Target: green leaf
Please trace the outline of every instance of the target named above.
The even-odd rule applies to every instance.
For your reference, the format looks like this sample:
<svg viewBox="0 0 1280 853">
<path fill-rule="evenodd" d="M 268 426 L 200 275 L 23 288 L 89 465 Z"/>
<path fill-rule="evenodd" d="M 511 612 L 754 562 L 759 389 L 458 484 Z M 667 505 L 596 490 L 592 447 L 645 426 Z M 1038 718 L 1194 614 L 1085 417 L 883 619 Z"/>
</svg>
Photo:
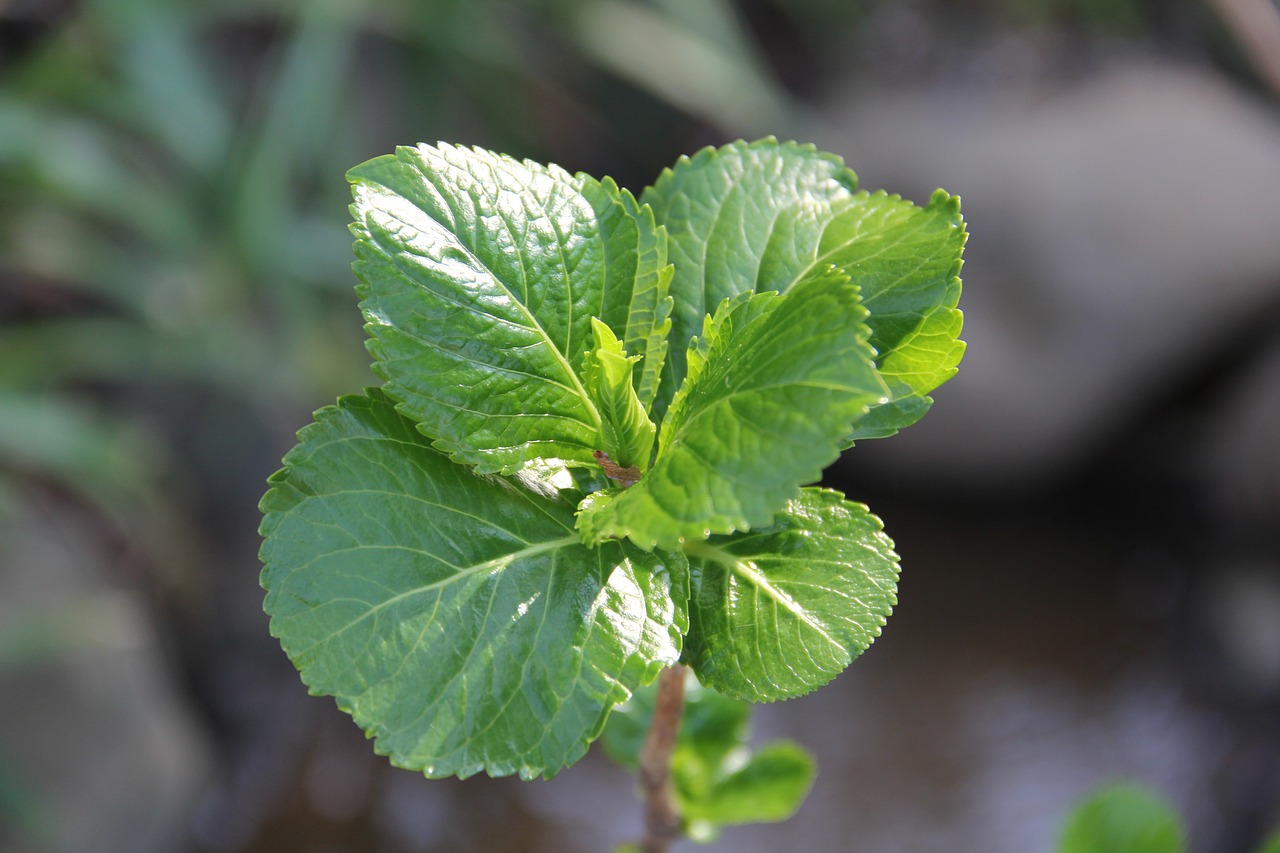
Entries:
<svg viewBox="0 0 1280 853">
<path fill-rule="evenodd" d="M 817 208 L 846 197 L 856 189 L 858 179 L 837 156 L 818 152 L 815 147 L 766 138 L 750 144 L 739 141 L 718 149 L 706 148 L 691 157 L 682 157 L 642 194 L 641 201 L 652 208 L 656 220 L 669 234 L 669 256 L 676 269 L 670 290 L 675 299 L 670 337 L 671 349 L 655 413 L 662 414 L 686 373 L 685 349 L 702 327 L 705 316 L 726 299 L 748 291 L 777 289 L 757 286 L 757 273 L 770 239 L 774 219 L 792 207 Z"/>
<path fill-rule="evenodd" d="M 811 788 L 816 769 L 813 759 L 805 750 L 791 743 L 780 742 L 764 746 L 748 759 L 745 765 L 716 780 L 704 797 L 688 803 L 683 813 L 688 821 L 724 825 L 783 821 L 795 814 Z"/>
<path fill-rule="evenodd" d="M 366 397 L 347 397 L 317 413 L 315 424 L 304 429 L 263 500 L 263 582 L 272 629 L 313 693 L 332 695 L 395 764 L 433 776 L 488 774 L 551 775 L 581 756 L 603 726 L 609 709 L 676 659 L 686 625 L 687 567 L 682 555 L 641 551 L 623 542 L 586 550 L 574 532 L 572 501 L 545 497 L 496 478 L 481 478 L 431 448 L 385 394 L 371 389 Z"/>
<path fill-rule="evenodd" d="M 386 381 L 385 390 L 441 451 L 484 472 L 512 473 L 533 459 L 560 459 L 575 465 L 591 465 L 602 441 L 602 419 L 581 379 L 594 316 L 602 319 L 626 342 L 649 341 L 664 324 L 662 237 L 644 210 L 628 208 L 625 196 L 585 177 L 577 180 L 558 167 L 522 162 L 490 152 L 444 145 L 397 149 L 396 155 L 377 158 L 352 169 L 356 270 L 376 373 Z M 602 231 L 602 214 L 616 230 Z"/>
<path fill-rule="evenodd" d="M 656 431 L 654 424 L 650 421 L 632 383 L 632 366 L 641 356 L 628 356 L 617 338 L 604 322 L 592 318 L 594 346 L 584 365 L 585 384 L 602 416 L 603 449 L 617 465 L 625 468 L 636 467 L 640 473 L 648 468 Z"/>
<path fill-rule="evenodd" d="M 852 438 L 883 437 L 913 423 L 926 413 L 932 400 L 925 395 L 953 376 L 966 347 L 959 337 L 964 319 L 957 307 L 961 289 L 961 256 L 967 236 L 957 197 L 938 189 L 925 208 L 886 193 L 861 193 L 834 207 L 834 214 L 824 226 L 813 264 L 834 264 L 845 270 L 860 287 L 864 305 L 870 313 L 871 343 L 877 352 L 877 368 L 889 386 L 893 399 L 856 425 Z M 762 282 L 767 287 L 777 287 L 777 282 Z"/>
<path fill-rule="evenodd" d="M 1258 853 L 1280 853 L 1280 831 L 1277 831 L 1267 838 L 1259 848 Z"/>
<path fill-rule="evenodd" d="M 727 537 L 717 537 L 689 548 L 691 578 L 690 627 L 683 658 L 706 685 L 735 698 L 762 703 L 801 695 L 830 681 L 875 640 L 896 602 L 898 559 L 880 521 L 863 506 L 844 500 L 838 492 L 809 488 L 788 504 L 771 527 Z"/>
<path fill-rule="evenodd" d="M 786 294 L 744 294 L 721 305 L 690 352 L 688 375 L 663 421 L 655 464 L 641 480 L 626 490 L 594 493 L 579 510 L 579 528 L 588 544 L 624 535 L 643 548 L 674 548 L 716 534 L 771 524 L 775 513 L 836 458 L 850 423 L 886 394 L 873 367 L 857 291 L 840 271 L 829 269 L 810 276 Z"/>
<path fill-rule="evenodd" d="M 1131 784 L 1119 784 L 1102 788 L 1092 794 L 1071 813 L 1063 830 L 1058 848 L 1059 853 L 1182 853 L 1185 849 L 1185 834 L 1179 817 L 1168 803 L 1144 787 Z"/>
<path fill-rule="evenodd" d="M 767 139 L 749 143 L 739 141 L 682 159 L 641 196 L 670 234 L 670 255 L 677 268 L 671 291 L 675 299 L 667 384 L 654 411 L 661 412 L 685 373 L 682 349 L 699 328 L 705 311 L 723 299 L 749 290 L 783 292 L 829 264 L 845 270 L 861 290 L 879 368 L 892 391 L 892 400 L 868 415 L 865 428 L 853 433 L 853 439 L 889 435 L 924 415 L 930 401 L 925 395 L 952 375 L 964 349 L 958 338 L 962 318 L 956 307 L 960 291 L 959 270 L 965 235 L 958 199 L 938 190 L 925 209 L 884 193 L 857 192 L 857 177 L 836 157 L 807 146 Z"/>
<path fill-rule="evenodd" d="M 815 773 L 814 762 L 802 748 L 786 742 L 769 743 L 753 754 L 748 745 L 750 704 L 723 695 L 701 684 L 691 674 L 687 680 L 684 710 L 672 759 L 672 779 L 679 812 L 686 825 L 688 834 L 694 841 L 713 841 L 722 825 L 784 820 L 792 815 L 806 796 Z M 610 757 L 634 771 L 650 725 L 656 692 L 652 685 L 640 690 L 610 716 L 602 741 Z"/>
<path fill-rule="evenodd" d="M 582 194 L 593 205 L 601 232 L 605 237 L 605 295 L 599 316 L 611 329 L 620 330 L 626 353 L 641 359 L 633 378 L 637 394 L 645 409 L 651 405 L 658 388 L 667 352 L 673 302 L 668 292 L 675 269 L 667 262 L 667 236 L 665 230 L 656 226 L 651 209 L 639 205 L 630 192 L 618 188 L 612 179 L 597 180 L 580 173 L 576 178 Z"/>
</svg>

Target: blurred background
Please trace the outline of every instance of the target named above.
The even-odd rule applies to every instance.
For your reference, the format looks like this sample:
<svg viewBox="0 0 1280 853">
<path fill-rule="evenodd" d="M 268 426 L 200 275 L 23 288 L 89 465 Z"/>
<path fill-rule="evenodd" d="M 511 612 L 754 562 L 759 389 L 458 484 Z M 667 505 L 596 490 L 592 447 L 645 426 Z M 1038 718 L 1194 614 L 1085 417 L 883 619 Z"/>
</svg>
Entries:
<svg viewBox="0 0 1280 853">
<path fill-rule="evenodd" d="M 972 234 L 964 267 L 967 358 L 925 421 L 892 440 L 858 445 L 829 474 L 828 483 L 880 512 L 905 558 L 899 605 L 881 640 L 828 689 L 756 712 L 759 736 L 797 738 L 819 756 L 816 790 L 790 823 L 730 830 L 710 851 L 1048 851 L 1066 809 L 1097 783 L 1142 780 L 1176 802 L 1190 824 L 1193 851 L 1245 853 L 1280 822 L 1280 77 L 1273 0 L 226 0 L 0 0 L 0 850 L 14 853 L 599 851 L 640 834 L 631 778 L 595 753 L 551 782 L 427 780 L 389 767 L 329 699 L 310 698 L 267 629 L 258 584 L 257 498 L 311 411 L 371 382 L 349 264 L 346 168 L 401 144 L 444 139 L 614 177 L 637 192 L 682 152 L 769 133 L 839 152 L 864 182 L 924 202 L 935 185 L 962 194 Z"/>
</svg>

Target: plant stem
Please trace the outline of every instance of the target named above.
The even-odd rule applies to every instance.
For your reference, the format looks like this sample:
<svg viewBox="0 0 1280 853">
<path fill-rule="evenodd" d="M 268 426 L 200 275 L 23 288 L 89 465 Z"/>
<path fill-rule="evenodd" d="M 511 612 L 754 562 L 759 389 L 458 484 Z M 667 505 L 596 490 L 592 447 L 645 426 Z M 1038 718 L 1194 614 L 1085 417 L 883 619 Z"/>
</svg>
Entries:
<svg viewBox="0 0 1280 853">
<path fill-rule="evenodd" d="M 681 835 L 681 823 L 676 805 L 670 776 L 671 758 L 675 744 L 683 709 L 687 667 L 677 664 L 662 671 L 659 677 L 658 691 L 650 727 L 639 758 L 639 772 L 645 811 L 645 835 L 641 845 L 641 853 L 666 853 L 671 843 Z"/>
</svg>

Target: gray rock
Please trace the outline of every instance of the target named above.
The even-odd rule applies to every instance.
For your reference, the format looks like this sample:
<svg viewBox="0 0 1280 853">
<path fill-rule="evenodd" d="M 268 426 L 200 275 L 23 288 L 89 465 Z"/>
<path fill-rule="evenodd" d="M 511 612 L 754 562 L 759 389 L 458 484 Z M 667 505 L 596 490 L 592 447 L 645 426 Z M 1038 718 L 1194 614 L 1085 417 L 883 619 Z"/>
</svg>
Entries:
<svg viewBox="0 0 1280 853">
<path fill-rule="evenodd" d="M 18 828 L 5 850 L 59 853 L 163 853 L 182 848 L 190 807 L 211 776 L 211 764 L 206 744 L 170 682 L 148 612 L 137 593 L 113 584 L 89 533 L 70 512 L 53 516 L 29 511 L 0 523 L 0 772 L 22 792 L 16 815 L 7 815 Z"/>
<path fill-rule="evenodd" d="M 972 230 L 964 272 L 965 339 L 971 343 L 959 376 L 937 393 L 938 404 L 928 418 L 891 442 L 865 443 L 857 451 L 863 462 L 960 482 L 1015 485 L 1062 473 L 1175 383 L 1262 307 L 1275 304 L 1280 295 L 1280 123 L 1271 111 L 1204 69 L 1134 62 L 1116 66 L 1071 86 L 1042 85 L 980 94 L 933 91 L 855 92 L 846 104 L 833 105 L 834 127 L 819 145 L 844 154 L 867 187 L 887 187 L 922 201 L 937 184 L 961 195 Z"/>
</svg>

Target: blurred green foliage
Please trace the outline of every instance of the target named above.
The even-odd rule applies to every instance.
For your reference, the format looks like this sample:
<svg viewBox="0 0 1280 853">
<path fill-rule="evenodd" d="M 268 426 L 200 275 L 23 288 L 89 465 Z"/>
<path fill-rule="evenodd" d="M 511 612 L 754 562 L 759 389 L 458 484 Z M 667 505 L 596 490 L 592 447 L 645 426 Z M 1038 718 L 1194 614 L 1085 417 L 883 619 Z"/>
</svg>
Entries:
<svg viewBox="0 0 1280 853">
<path fill-rule="evenodd" d="M 784 100 L 729 3 L 601 0 L 440 0 L 195 3 L 184 0 L 88 0 L 40 7 L 24 25 L 37 36 L 7 45 L 0 75 L 0 498 L 0 512 L 14 505 L 15 489 L 40 481 L 97 506 L 130 539 L 187 541 L 173 482 L 189 475 L 182 430 L 217 430 L 219 422 L 256 423 L 285 442 L 302 409 L 368 381 L 358 330 L 345 321 L 352 306 L 345 168 L 398 142 L 455 138 L 587 168 L 593 152 L 617 142 L 619 160 L 667 156 L 658 135 L 695 127 L 697 115 L 739 132 L 767 126 L 784 110 Z M 663 49 L 627 50 L 639 40 L 604 39 L 600 30 L 630 21 Z M 725 82 L 746 82 L 737 101 L 721 97 Z"/>
<path fill-rule="evenodd" d="M 1071 812 L 1062 832 L 1058 848 L 1059 853 L 1182 853 L 1185 849 L 1185 832 L 1180 817 L 1166 801 L 1143 786 L 1123 783 L 1102 787 L 1093 792 Z"/>
<path fill-rule="evenodd" d="M 1067 816 L 1058 841 L 1057 853 L 1183 853 L 1187 848 L 1187 835 L 1182 818 L 1174 807 L 1159 794 L 1142 784 L 1126 782 L 1103 785 L 1092 791 L 1075 806 Z M 1280 832 L 1275 832 L 1257 848 L 1257 853 L 1280 853 Z"/>
<path fill-rule="evenodd" d="M 345 168 L 397 143 L 451 139 L 590 171 L 649 176 L 712 126 L 719 137 L 804 129 L 807 111 L 779 81 L 804 73 L 777 64 L 800 49 L 813 71 L 847 57 L 854 33 L 886 3 L 827 0 L 385 0 L 237 0 L 213 4 L 184 0 L 71 0 L 0 8 L 0 337 L 0 514 L 13 505 L 16 484 L 49 483 L 99 507 L 128 536 L 188 541 L 172 486 L 189 466 L 182 429 L 217 432 L 226 421 L 257 424 L 286 445 L 289 426 L 313 402 L 368 381 L 358 332 L 344 322 L 351 305 Z M 1122 30 L 1142 25 L 1140 0 L 987 0 L 976 5 L 1027 21 L 1078 15 Z"/>
</svg>

